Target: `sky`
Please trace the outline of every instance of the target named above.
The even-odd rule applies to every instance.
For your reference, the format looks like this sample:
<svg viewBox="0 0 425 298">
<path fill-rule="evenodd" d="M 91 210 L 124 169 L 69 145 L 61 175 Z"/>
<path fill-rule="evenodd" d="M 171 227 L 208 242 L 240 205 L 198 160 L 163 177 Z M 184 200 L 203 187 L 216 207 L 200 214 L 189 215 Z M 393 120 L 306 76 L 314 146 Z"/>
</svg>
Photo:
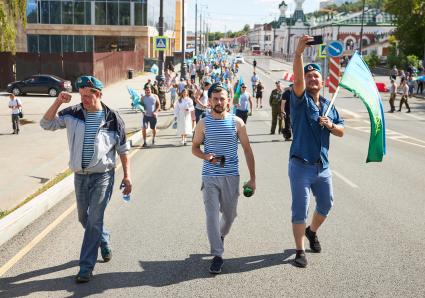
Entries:
<svg viewBox="0 0 425 298">
<path fill-rule="evenodd" d="M 280 13 L 278 6 L 282 0 L 215 0 L 211 1 L 203 0 L 186 0 L 186 26 L 188 31 L 194 31 L 195 25 L 195 3 L 198 2 L 198 27 L 199 25 L 199 15 L 201 11 L 207 16 L 207 21 L 211 28 L 211 31 L 238 31 L 242 29 L 245 24 L 249 24 L 251 28 L 256 24 L 270 22 L 279 17 Z M 320 0 L 305 0 L 303 7 L 305 13 L 313 12 L 318 9 Z M 295 8 L 295 2 L 292 0 L 284 0 L 288 5 L 288 11 L 292 14 Z"/>
</svg>

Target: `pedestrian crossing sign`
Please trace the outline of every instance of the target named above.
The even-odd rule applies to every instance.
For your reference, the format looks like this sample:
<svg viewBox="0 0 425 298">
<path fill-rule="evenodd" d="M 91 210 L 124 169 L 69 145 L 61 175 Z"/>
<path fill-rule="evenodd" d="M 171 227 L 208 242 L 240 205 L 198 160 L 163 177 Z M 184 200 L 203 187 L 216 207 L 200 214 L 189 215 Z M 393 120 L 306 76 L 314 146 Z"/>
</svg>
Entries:
<svg viewBox="0 0 425 298">
<path fill-rule="evenodd" d="M 154 38 L 154 50 L 160 51 L 164 51 L 167 50 L 168 46 L 168 38 L 165 36 L 157 36 L 155 37 Z"/>
<path fill-rule="evenodd" d="M 327 54 L 326 49 L 327 48 L 326 44 L 320 44 L 318 50 L 318 57 L 322 58 L 326 58 Z"/>
</svg>

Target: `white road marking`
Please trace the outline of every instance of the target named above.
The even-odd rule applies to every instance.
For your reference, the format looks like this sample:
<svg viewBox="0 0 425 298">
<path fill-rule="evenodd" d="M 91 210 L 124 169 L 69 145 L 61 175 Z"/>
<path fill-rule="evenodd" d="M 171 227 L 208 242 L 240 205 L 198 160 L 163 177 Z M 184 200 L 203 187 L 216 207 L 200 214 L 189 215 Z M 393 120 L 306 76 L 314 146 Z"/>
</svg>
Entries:
<svg viewBox="0 0 425 298">
<path fill-rule="evenodd" d="M 0 268 L 0 277 L 2 276 L 11 268 L 17 263 L 27 254 L 53 230 L 70 214 L 76 209 L 76 203 L 74 203 L 65 211 L 50 224 L 32 240 L 15 255 L 7 262 Z M 128 158 L 130 159 L 139 151 L 135 150 L 129 154 Z M 116 167 L 117 171 L 122 165 L 120 164 Z"/>
<path fill-rule="evenodd" d="M 418 116 L 414 114 L 408 113 L 406 113 L 406 115 L 413 118 L 418 120 L 425 121 L 425 118 Z"/>
<path fill-rule="evenodd" d="M 353 188 L 358 188 L 358 186 L 347 178 L 338 172 L 334 170 L 332 170 L 332 173 L 336 175 L 338 178 L 342 180 L 347 184 Z"/>
</svg>

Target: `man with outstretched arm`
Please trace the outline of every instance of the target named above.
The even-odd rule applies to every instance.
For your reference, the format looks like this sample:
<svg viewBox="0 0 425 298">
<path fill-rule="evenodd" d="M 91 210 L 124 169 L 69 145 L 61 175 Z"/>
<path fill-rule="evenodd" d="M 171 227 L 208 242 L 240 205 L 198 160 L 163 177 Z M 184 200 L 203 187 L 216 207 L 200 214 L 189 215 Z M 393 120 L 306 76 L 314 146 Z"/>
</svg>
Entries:
<svg viewBox="0 0 425 298">
<path fill-rule="evenodd" d="M 124 123 L 118 113 L 112 110 L 101 101 L 103 85 L 101 81 L 91 76 L 82 76 L 75 81 L 81 97 L 81 102 L 57 112 L 61 105 L 71 102 L 71 94 L 61 92 L 40 121 L 41 127 L 47 130 L 67 129 L 70 157 L 69 165 L 74 174 L 74 181 L 77 206 L 78 218 L 84 229 L 84 236 L 80 254 L 79 271 L 75 278 L 77 283 L 85 283 L 91 279 L 93 270 L 97 260 L 99 248 L 104 262 L 110 261 L 112 257 L 109 232 L 104 228 L 104 213 L 112 194 L 115 174 L 116 160 L 116 152 L 119 156 L 122 164 L 124 175 L 121 185 L 125 188 L 122 193 L 126 195 L 131 193 L 130 163 L 127 154 L 130 147 L 126 139 Z"/>
<path fill-rule="evenodd" d="M 192 145 L 192 154 L 203 160 L 202 177 L 202 189 L 206 215 L 207 231 L 211 249 L 211 253 L 214 257 L 209 270 L 212 274 L 220 274 L 223 263 L 224 239 L 229 232 L 232 224 L 237 214 L 237 205 L 240 185 L 238 154 L 238 139 L 242 146 L 249 171 L 250 179 L 246 184 L 255 192 L 255 162 L 244 122 L 238 117 L 227 112 L 229 97 L 227 86 L 219 82 L 212 85 L 208 91 L 209 102 L 212 110 L 206 117 L 201 119 L 196 127 L 195 134 Z M 199 147 L 204 143 L 204 151 Z"/>
<path fill-rule="evenodd" d="M 290 100 L 290 112 L 293 134 L 293 140 L 290 150 L 288 172 L 292 195 L 292 224 L 296 247 L 296 253 L 294 264 L 299 267 L 307 267 L 304 243 L 304 235 L 309 240 L 311 251 L 318 253 L 322 250 L 316 232 L 325 220 L 333 204 L 332 172 L 329 167 L 328 159 L 329 141 L 331 134 L 340 137 L 344 135 L 344 122 L 333 105 L 327 117 L 325 114 L 330 104 L 329 100 L 319 95 L 323 85 L 320 66 L 316 64 L 303 65 L 303 54 L 308 42 L 313 40 L 312 36 L 304 35 L 299 41 L 296 50 L 293 65 L 294 78 L 295 78 Z M 311 224 L 306 229 L 306 223 L 311 190 L 316 199 L 316 207 Z"/>
</svg>

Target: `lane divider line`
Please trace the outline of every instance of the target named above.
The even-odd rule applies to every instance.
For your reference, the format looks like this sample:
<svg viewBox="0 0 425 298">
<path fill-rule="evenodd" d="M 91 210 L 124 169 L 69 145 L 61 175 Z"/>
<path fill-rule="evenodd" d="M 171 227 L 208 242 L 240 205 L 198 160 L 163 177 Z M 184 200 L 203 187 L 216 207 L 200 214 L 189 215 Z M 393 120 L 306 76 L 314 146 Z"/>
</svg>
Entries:
<svg viewBox="0 0 425 298">
<path fill-rule="evenodd" d="M 14 256 L 0 268 L 0 278 L 17 263 L 27 254 L 53 230 L 70 214 L 76 209 L 76 203 L 74 203 L 58 217 L 33 239 Z M 129 155 L 130 160 L 139 150 L 133 150 Z M 117 165 L 116 170 L 118 170 L 122 167 L 121 163 Z"/>
<path fill-rule="evenodd" d="M 347 178 L 338 172 L 332 169 L 332 173 L 334 174 L 340 179 L 353 188 L 358 188 L 358 186 Z"/>
</svg>

